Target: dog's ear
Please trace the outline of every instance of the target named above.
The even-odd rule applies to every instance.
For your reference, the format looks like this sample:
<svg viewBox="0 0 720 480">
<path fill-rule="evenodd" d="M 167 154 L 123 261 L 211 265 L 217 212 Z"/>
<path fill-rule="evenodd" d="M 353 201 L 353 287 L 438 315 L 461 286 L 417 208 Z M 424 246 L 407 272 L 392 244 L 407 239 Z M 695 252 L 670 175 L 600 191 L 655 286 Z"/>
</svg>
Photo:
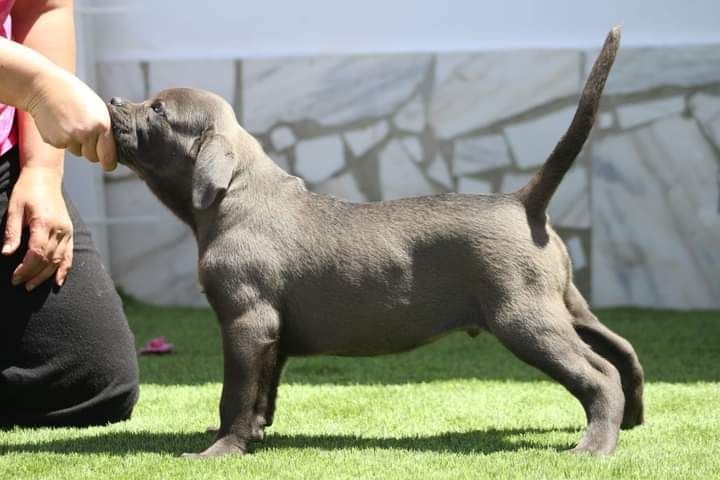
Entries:
<svg viewBox="0 0 720 480">
<path fill-rule="evenodd" d="M 230 183 L 236 163 L 235 154 L 231 143 L 224 135 L 213 132 L 207 132 L 201 140 L 196 158 L 192 181 L 192 199 L 193 207 L 197 209 L 206 209 L 214 203 L 218 195 L 226 191 Z"/>
</svg>

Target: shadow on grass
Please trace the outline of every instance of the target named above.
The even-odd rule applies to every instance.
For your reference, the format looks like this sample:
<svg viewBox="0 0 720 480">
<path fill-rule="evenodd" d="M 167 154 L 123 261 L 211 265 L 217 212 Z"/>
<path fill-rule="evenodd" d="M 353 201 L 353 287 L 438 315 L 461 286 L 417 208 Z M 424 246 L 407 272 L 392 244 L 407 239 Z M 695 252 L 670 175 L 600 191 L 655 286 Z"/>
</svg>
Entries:
<svg viewBox="0 0 720 480">
<path fill-rule="evenodd" d="M 330 451 L 348 449 L 402 450 L 424 452 L 449 452 L 463 454 L 488 454 L 496 452 L 508 452 L 526 449 L 545 450 L 549 449 L 558 451 L 568 449 L 574 445 L 554 442 L 529 441 L 520 437 L 526 434 L 540 434 L 562 432 L 579 432 L 579 429 L 567 427 L 556 429 L 496 429 L 466 432 L 451 432 L 430 436 L 390 438 L 360 437 L 349 435 L 274 435 L 270 433 L 264 442 L 252 445 L 251 451 L 259 453 L 267 449 L 313 449 Z M 138 453 L 166 454 L 175 456 L 185 452 L 199 452 L 209 446 L 213 435 L 205 432 L 189 433 L 111 432 L 88 437 L 52 440 L 47 442 L 9 445 L 0 445 L 0 455 L 11 453 L 35 453 L 128 455 Z"/>
<path fill-rule="evenodd" d="M 283 376 L 282 383 L 351 385 L 356 384 L 400 384 L 455 379 L 530 381 L 548 380 L 543 374 L 519 361 L 491 335 L 486 333 L 474 338 L 458 333 L 408 353 L 367 358 L 326 357 L 291 358 Z M 625 308 L 596 310 L 598 317 L 609 327 L 629 340 L 637 351 L 648 382 L 666 382 L 679 383 L 720 380 L 720 311 L 676 311 Z M 222 356 L 217 324 L 210 309 L 163 308 L 131 303 L 126 305 L 129 322 L 140 344 L 155 336 L 167 335 L 177 348 L 177 354 L 160 357 L 140 357 L 141 382 L 165 385 L 185 384 L 191 385 L 222 381 Z"/>
</svg>

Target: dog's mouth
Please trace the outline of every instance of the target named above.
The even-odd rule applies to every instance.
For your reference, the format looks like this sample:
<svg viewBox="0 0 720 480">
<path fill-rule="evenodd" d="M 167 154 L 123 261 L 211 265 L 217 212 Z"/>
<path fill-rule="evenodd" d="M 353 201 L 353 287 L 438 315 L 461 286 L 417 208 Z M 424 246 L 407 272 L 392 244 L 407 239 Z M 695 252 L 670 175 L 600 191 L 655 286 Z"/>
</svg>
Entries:
<svg viewBox="0 0 720 480">
<path fill-rule="evenodd" d="M 132 122 L 128 114 L 117 108 L 109 104 L 109 109 L 111 121 L 111 128 L 116 143 L 117 151 L 117 159 L 119 163 L 134 169 L 137 143 L 137 138 L 134 129 L 129 126 Z"/>
</svg>

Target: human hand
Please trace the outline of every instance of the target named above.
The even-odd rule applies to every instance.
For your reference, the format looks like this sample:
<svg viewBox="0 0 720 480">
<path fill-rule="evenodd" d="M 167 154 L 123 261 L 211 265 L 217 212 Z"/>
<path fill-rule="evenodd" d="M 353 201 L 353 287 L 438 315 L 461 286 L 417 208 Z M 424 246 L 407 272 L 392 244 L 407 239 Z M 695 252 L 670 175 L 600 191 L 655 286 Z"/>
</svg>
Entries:
<svg viewBox="0 0 720 480">
<path fill-rule="evenodd" d="M 60 68 L 51 68 L 39 75 L 34 84 L 33 93 L 27 102 L 25 110 L 31 114 L 44 141 L 58 148 L 66 148 L 76 155 L 81 155 L 93 162 L 100 162 L 104 170 L 109 171 L 116 167 L 116 147 L 111 128 L 111 121 L 106 104 L 86 84 L 70 73 Z"/>
<path fill-rule="evenodd" d="M 25 284 L 26 291 L 30 291 L 54 275 L 57 286 L 62 286 L 71 267 L 73 256 L 73 227 L 61 191 L 61 173 L 56 169 L 43 166 L 25 166 L 21 170 L 17 181 L 11 193 L 8 206 L 4 242 L 1 253 L 5 255 L 12 255 L 20 246 L 23 227 L 27 226 L 30 234 L 27 251 L 22 261 L 14 271 L 11 281 L 13 285 Z"/>
</svg>

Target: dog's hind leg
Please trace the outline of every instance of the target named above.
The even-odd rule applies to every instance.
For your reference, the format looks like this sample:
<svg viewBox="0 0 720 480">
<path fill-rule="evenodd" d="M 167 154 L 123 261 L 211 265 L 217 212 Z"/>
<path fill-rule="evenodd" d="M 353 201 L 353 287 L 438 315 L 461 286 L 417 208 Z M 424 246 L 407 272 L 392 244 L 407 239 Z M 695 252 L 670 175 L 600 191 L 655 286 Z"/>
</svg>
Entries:
<svg viewBox="0 0 720 480">
<path fill-rule="evenodd" d="M 626 429 L 642 424 L 644 420 L 643 394 L 644 384 L 644 373 L 636 352 L 628 341 L 602 324 L 590 310 L 585 300 L 575 286 L 571 284 L 566 293 L 566 304 L 573 318 L 573 326 L 584 342 L 614 365 L 620 373 L 623 390 L 625 397 L 625 406 L 622 424 L 622 428 Z"/>
<path fill-rule="evenodd" d="M 561 384 L 580 401 L 585 411 L 588 424 L 585 434 L 573 451 L 597 454 L 610 454 L 614 449 L 617 442 L 623 411 L 624 400 L 619 373 L 612 364 L 590 349 L 579 337 L 571 325 L 569 314 L 562 304 L 557 309 L 555 300 L 539 305 L 530 306 L 520 311 L 516 307 L 500 314 L 489 323 L 489 328 L 503 344 L 522 360 L 539 369 Z"/>
</svg>

